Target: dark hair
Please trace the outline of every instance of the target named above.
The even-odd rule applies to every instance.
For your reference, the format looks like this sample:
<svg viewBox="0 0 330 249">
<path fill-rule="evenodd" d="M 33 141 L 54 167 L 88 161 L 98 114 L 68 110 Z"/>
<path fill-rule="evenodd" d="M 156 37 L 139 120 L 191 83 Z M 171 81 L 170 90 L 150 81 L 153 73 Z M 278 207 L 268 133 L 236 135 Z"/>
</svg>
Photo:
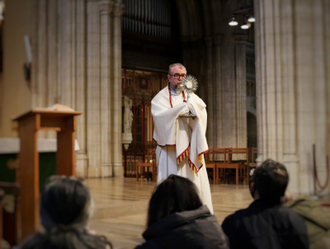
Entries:
<svg viewBox="0 0 330 249">
<path fill-rule="evenodd" d="M 171 175 L 159 185 L 154 192 L 150 200 L 149 204 L 147 226 L 149 227 L 156 222 L 161 219 L 167 216 L 176 212 L 180 212 L 190 210 L 194 210 L 202 206 L 202 203 L 197 192 L 195 184 L 186 178 L 175 175 Z"/>
<path fill-rule="evenodd" d="M 261 198 L 274 199 L 278 199 L 283 196 L 284 196 L 286 188 L 288 184 L 289 180 L 289 176 L 285 166 L 280 163 L 270 159 L 265 160 L 260 166 L 256 168 L 252 177 L 252 181 L 255 187 L 259 193 Z"/>
<path fill-rule="evenodd" d="M 103 236 L 89 234 L 86 229 L 86 227 L 91 211 L 91 199 L 89 191 L 81 182 L 65 177 L 61 177 L 49 182 L 45 187 L 41 194 L 40 209 L 41 223 L 46 231 L 35 234 L 30 237 L 24 242 L 20 248 L 28 249 L 36 248 L 41 249 L 45 248 L 82 249 L 89 248 L 93 249 L 100 248 L 106 248 L 106 244 L 112 248 L 111 243 Z"/>
</svg>

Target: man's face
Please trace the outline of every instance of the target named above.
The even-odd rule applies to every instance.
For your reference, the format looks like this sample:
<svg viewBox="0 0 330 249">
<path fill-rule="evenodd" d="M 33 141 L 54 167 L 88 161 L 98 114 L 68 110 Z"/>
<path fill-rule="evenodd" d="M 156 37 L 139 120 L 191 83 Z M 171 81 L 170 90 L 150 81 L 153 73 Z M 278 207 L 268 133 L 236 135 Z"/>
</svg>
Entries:
<svg viewBox="0 0 330 249">
<path fill-rule="evenodd" d="M 174 90 L 177 91 L 178 85 L 179 82 L 183 80 L 183 79 L 186 75 L 186 70 L 184 69 L 179 68 L 179 66 L 174 66 L 171 71 L 169 75 L 168 73 L 168 79 L 170 83 L 170 87 Z"/>
</svg>

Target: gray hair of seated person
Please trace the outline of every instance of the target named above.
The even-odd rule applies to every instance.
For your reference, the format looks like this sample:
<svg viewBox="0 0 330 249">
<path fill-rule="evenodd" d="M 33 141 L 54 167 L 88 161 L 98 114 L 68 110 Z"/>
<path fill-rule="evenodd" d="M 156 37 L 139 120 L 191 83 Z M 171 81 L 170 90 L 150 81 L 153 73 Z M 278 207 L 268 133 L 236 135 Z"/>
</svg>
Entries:
<svg viewBox="0 0 330 249">
<path fill-rule="evenodd" d="M 177 212 L 181 212 L 191 210 L 195 210 L 203 205 L 198 194 L 196 186 L 193 182 L 186 178 L 175 175 L 170 175 L 167 179 L 162 182 L 155 190 L 150 200 L 149 205 L 148 213 L 147 226 L 148 227 L 155 223 L 159 220 L 169 215 Z"/>
<path fill-rule="evenodd" d="M 266 199 L 273 199 L 277 201 L 284 195 L 289 181 L 289 176 L 285 166 L 280 163 L 270 159 L 265 160 L 260 166 L 256 168 L 251 179 L 254 184 L 255 189 L 257 189 L 259 193 L 261 198 Z"/>
<path fill-rule="evenodd" d="M 69 249 L 106 248 L 107 244 L 112 249 L 111 243 L 103 236 L 89 234 L 86 229 L 87 224 L 91 213 L 91 204 L 92 200 L 88 188 L 79 181 L 74 180 L 67 177 L 60 177 L 60 178 L 50 181 L 45 187 L 41 194 L 40 209 L 41 222 L 45 230 L 31 236 L 24 242 L 20 248 L 26 249 L 39 248 L 71 248 Z"/>
<path fill-rule="evenodd" d="M 186 73 L 187 71 L 187 70 L 185 66 L 183 64 L 179 63 L 172 63 L 174 64 L 170 64 L 169 67 L 168 74 L 172 75 L 171 74 L 172 70 L 173 67 L 177 66 L 181 69 L 185 69 Z"/>
</svg>

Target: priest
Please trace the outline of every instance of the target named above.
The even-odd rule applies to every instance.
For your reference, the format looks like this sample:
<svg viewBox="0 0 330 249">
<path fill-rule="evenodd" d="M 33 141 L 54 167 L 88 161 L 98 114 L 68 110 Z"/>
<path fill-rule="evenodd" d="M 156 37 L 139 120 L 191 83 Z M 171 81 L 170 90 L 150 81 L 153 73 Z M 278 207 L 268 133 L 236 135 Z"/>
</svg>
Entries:
<svg viewBox="0 0 330 249">
<path fill-rule="evenodd" d="M 155 125 L 153 137 L 157 144 L 156 155 L 158 170 L 158 184 L 166 179 L 169 175 L 174 174 L 188 178 L 196 185 L 203 202 L 213 214 L 213 208 L 208 177 L 205 165 L 204 153 L 208 151 L 208 147 L 205 135 L 206 133 L 207 115 L 205 102 L 194 93 L 187 94 L 180 86 L 187 73 L 186 69 L 181 63 L 176 63 L 169 66 L 168 77 L 169 84 L 154 97 L 151 103 L 151 110 Z M 193 113 L 195 117 L 191 119 L 183 114 L 188 113 Z"/>
</svg>

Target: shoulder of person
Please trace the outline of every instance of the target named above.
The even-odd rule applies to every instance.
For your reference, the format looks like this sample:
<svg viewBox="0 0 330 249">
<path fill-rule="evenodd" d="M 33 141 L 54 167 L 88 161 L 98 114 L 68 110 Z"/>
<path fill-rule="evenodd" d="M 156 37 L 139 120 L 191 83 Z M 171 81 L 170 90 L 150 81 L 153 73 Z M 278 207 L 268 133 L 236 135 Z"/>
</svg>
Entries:
<svg viewBox="0 0 330 249">
<path fill-rule="evenodd" d="M 303 196 L 303 197 L 298 198 L 294 200 L 283 204 L 283 206 L 286 206 L 292 208 L 308 208 L 308 209 L 312 208 L 316 208 L 320 206 L 317 202 L 314 201 L 311 197 L 307 196 Z"/>
<path fill-rule="evenodd" d="M 206 105 L 204 101 L 197 95 L 195 93 L 191 93 L 190 96 L 194 101 L 195 103 L 203 107 L 206 107 Z"/>
<path fill-rule="evenodd" d="M 241 210 L 239 210 L 234 213 L 227 216 L 222 223 L 222 225 L 220 226 L 224 227 L 228 226 L 232 226 L 234 221 L 240 219 L 241 216 L 240 213 Z"/>
<path fill-rule="evenodd" d="M 168 96 L 168 88 L 167 86 L 161 90 L 155 95 L 151 101 L 152 104 L 154 101 L 159 101 L 160 98 L 163 98 Z"/>
<path fill-rule="evenodd" d="M 146 242 L 142 244 L 137 246 L 137 247 L 134 248 L 136 249 L 161 249 L 162 247 L 152 240 L 147 240 Z"/>
</svg>

